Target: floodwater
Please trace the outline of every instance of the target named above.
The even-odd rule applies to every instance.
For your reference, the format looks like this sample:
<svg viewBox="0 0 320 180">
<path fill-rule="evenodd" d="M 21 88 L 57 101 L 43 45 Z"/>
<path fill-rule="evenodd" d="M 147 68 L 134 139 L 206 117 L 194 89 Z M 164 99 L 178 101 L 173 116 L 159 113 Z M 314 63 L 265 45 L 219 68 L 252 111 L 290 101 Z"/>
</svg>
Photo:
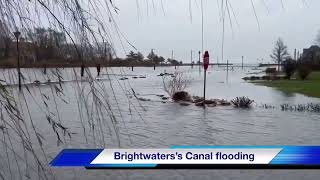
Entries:
<svg viewBox="0 0 320 180">
<path fill-rule="evenodd" d="M 5 87 L 13 90 L 17 101 L 21 104 L 23 116 L 28 123 L 32 119 L 36 127 L 36 131 L 44 136 L 43 147 L 49 162 L 62 148 L 167 148 L 174 145 L 320 145 L 320 114 L 308 112 L 282 112 L 279 104 L 320 103 L 320 99 L 307 97 L 299 94 L 287 94 L 277 90 L 244 82 L 241 78 L 257 70 L 236 68 L 227 73 L 224 67 L 210 67 L 207 76 L 207 98 L 215 98 L 231 100 L 238 96 L 246 96 L 256 101 L 251 109 L 238 109 L 231 107 L 214 107 L 205 109 L 191 105 L 186 107 L 170 101 L 162 100 L 158 95 L 169 96 L 164 92 L 163 83 L 163 77 L 156 76 L 162 72 L 172 73 L 177 70 L 173 67 L 157 67 L 155 71 L 151 68 L 126 68 L 115 68 L 103 69 L 98 81 L 90 82 L 84 78 L 80 78 L 80 69 L 59 69 L 63 78 L 61 83 L 62 93 L 57 90 L 61 86 L 56 81 L 55 69 L 48 69 L 45 76 L 40 69 L 23 69 L 24 82 L 32 82 L 36 80 L 43 82 L 50 78 L 51 84 L 35 85 L 27 85 L 23 89 L 23 94 L 17 92 L 17 85 L 9 85 Z M 217 170 L 88 170 L 81 168 L 47 168 L 55 174 L 56 179 L 221 179 L 287 179 L 294 180 L 319 178 L 320 172 L 311 170 Z M 27 179 L 26 172 L 29 172 L 31 179 L 38 178 L 37 165 L 33 170 L 18 159 L 18 163 L 21 167 L 20 172 L 15 166 L 14 156 L 10 155 L 7 159 L 4 143 L 0 145 L 0 159 L 0 173 L 9 179 Z M 186 90 L 192 95 L 203 96 L 203 71 L 196 67 L 178 67 L 177 71 L 182 72 L 191 83 Z M 67 128 L 71 134 L 71 138 L 62 135 L 61 139 L 66 143 L 57 143 L 57 137 L 47 119 L 47 115 Z M 16 73 L 14 69 L 1 70 L 1 79 L 10 84 L 16 84 Z M 13 145 L 17 153 L 23 154 L 23 148 L 17 143 Z M 40 157 L 41 151 L 33 136 L 35 148 Z M 261 108 L 262 103 L 271 105 L 275 107 L 270 109 Z M 14 132 L 10 132 L 14 141 L 20 142 Z M 96 75 L 95 68 L 91 68 L 91 74 L 95 79 Z M 135 95 L 139 98 L 151 99 L 149 101 L 138 101 Z M 32 165 L 32 155 L 27 160 Z M 45 157 L 41 159 L 47 167 Z M 10 168 L 6 159 L 10 160 Z M 147 78 L 132 78 L 141 76 Z M 125 77 L 129 79 L 119 80 Z"/>
</svg>

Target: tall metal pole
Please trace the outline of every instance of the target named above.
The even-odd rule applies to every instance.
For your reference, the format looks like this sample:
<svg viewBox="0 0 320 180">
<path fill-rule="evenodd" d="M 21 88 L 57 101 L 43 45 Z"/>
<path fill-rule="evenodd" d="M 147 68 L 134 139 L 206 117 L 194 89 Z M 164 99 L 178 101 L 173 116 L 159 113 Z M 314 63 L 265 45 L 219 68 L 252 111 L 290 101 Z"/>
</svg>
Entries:
<svg viewBox="0 0 320 180">
<path fill-rule="evenodd" d="M 205 106 L 206 102 L 205 104 L 206 100 L 206 73 L 207 75 L 206 70 L 204 70 L 204 99 L 203 104 L 204 102 L 204 108 Z"/>
<path fill-rule="evenodd" d="M 153 63 L 153 68 L 155 71 L 156 67 L 156 63 L 154 59 L 155 58 L 152 59 Z M 154 49 L 151 49 L 151 52 L 153 56 L 154 54 Z"/>
<path fill-rule="evenodd" d="M 18 78 L 19 87 L 19 91 L 21 91 L 21 79 L 20 64 L 20 58 L 19 43 L 19 37 L 21 33 L 19 31 L 15 31 L 17 32 L 14 32 L 15 38 L 16 36 L 16 40 L 17 56 L 17 62 L 18 60 L 17 64 Z"/>
<path fill-rule="evenodd" d="M 198 54 L 199 52 L 199 59 L 198 63 L 199 67 L 199 74 L 201 70 L 201 52 L 199 50 Z"/>
<path fill-rule="evenodd" d="M 201 17 L 202 23 L 201 21 L 202 25 L 202 31 L 201 29 L 202 35 L 202 50 L 201 48 L 203 54 L 204 48 L 204 11 L 203 4 L 203 0 L 201 0 Z"/>
<path fill-rule="evenodd" d="M 226 80 L 228 83 L 229 70 L 229 60 L 227 60 L 227 75 Z"/>
<path fill-rule="evenodd" d="M 242 56 L 242 71 L 244 67 L 243 61 L 244 59 L 244 56 Z"/>
<path fill-rule="evenodd" d="M 174 57 L 174 51 L 172 49 L 172 53 L 171 57 L 172 61 Z"/>
<path fill-rule="evenodd" d="M 193 53 L 191 49 L 191 68 L 193 68 Z"/>
<path fill-rule="evenodd" d="M 206 102 L 206 76 L 207 72 L 206 74 L 209 64 L 210 64 L 209 61 L 209 55 L 208 51 L 205 51 L 203 56 L 203 60 L 204 74 L 204 90 L 203 94 L 204 93 L 203 97 L 204 97 L 203 105 L 205 108 Z"/>
<path fill-rule="evenodd" d="M 19 89 L 21 92 L 21 78 L 20 63 L 20 57 L 19 42 L 19 38 L 17 38 L 17 49 L 18 57 L 17 55 L 18 63 L 18 73 L 19 85 Z"/>
<path fill-rule="evenodd" d="M 217 56 L 217 65 L 219 68 L 219 56 Z"/>
</svg>

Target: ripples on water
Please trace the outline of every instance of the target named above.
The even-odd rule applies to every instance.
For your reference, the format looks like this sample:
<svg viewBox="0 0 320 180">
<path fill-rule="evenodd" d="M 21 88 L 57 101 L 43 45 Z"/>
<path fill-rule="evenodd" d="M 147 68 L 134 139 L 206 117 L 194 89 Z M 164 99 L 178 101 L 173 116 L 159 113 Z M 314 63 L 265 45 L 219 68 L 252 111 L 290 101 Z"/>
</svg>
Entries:
<svg viewBox="0 0 320 180">
<path fill-rule="evenodd" d="M 31 95 L 24 89 L 30 112 L 37 128 L 44 136 L 44 149 L 50 161 L 62 148 L 107 148 L 118 147 L 117 132 L 120 139 L 120 146 L 124 148 L 164 148 L 175 145 L 320 145 L 320 136 L 318 132 L 320 128 L 320 114 L 307 112 L 282 112 L 279 105 L 283 103 L 293 104 L 314 102 L 319 103 L 320 99 L 294 94 L 286 94 L 268 87 L 258 86 L 240 80 L 251 69 L 236 69 L 228 73 L 230 78 L 226 79 L 226 72 L 221 68 L 210 69 L 207 78 L 207 98 L 221 98 L 230 100 L 238 96 L 246 96 L 255 100 L 256 104 L 252 109 L 243 110 L 230 107 L 200 108 L 193 105 L 186 107 L 171 102 L 161 103 L 161 99 L 156 94 L 165 95 L 162 84 L 162 78 L 156 75 L 162 72 L 174 72 L 174 68 L 157 68 L 154 72 L 152 68 L 135 68 L 133 72 L 128 68 L 110 68 L 107 73 L 116 75 L 102 75 L 95 85 L 104 92 L 98 96 L 108 99 L 113 110 L 113 115 L 118 119 L 115 131 L 108 115 L 102 113 L 101 120 L 102 124 L 96 124 L 97 131 L 93 132 L 88 128 L 90 119 L 85 111 L 85 104 L 79 102 L 79 89 L 83 89 L 84 97 L 87 97 L 87 108 L 91 114 L 92 96 L 85 96 L 90 93 L 88 81 L 74 82 L 73 69 L 61 69 L 64 80 L 62 86 L 64 95 L 56 99 L 59 112 L 54 112 L 54 119 L 59 114 L 61 121 L 73 134 L 71 139 L 66 138 L 67 143 L 57 146 L 57 139 L 46 119 L 45 113 L 39 109 L 45 109 L 41 97 L 41 93 L 48 94 L 52 99 L 52 86 L 46 85 L 28 85 Z M 207 170 L 197 171 L 193 170 L 133 171 L 87 171 L 77 168 L 52 169 L 58 179 L 173 179 L 280 179 L 314 179 L 320 174 L 316 171 L 251 171 L 237 170 L 229 171 Z M 188 90 L 193 95 L 201 96 L 203 91 L 203 72 L 199 72 L 198 68 L 180 67 L 178 71 L 183 71 L 192 82 Z M 42 82 L 50 78 L 55 82 L 48 69 L 48 77 L 44 76 L 39 70 L 29 69 L 24 69 L 25 82 L 32 82 L 37 79 Z M 2 70 L 2 78 L 13 83 L 15 70 Z M 0 164 L 0 172 L 9 177 L 7 164 L 2 160 Z M 132 87 L 138 96 L 151 99 L 146 102 L 137 101 L 133 96 L 131 89 Z M 146 76 L 146 79 L 134 79 L 130 76 L 128 80 L 118 81 L 124 75 Z M 259 104 L 269 104 L 275 106 L 275 109 L 267 109 L 259 108 Z M 51 99 L 49 106 L 51 111 L 55 111 L 55 102 Z M 12 168 L 13 174 L 13 179 L 19 179 L 16 168 Z M 1 158 L 6 159 L 4 147 L 0 149 Z M 21 146 L 15 145 L 16 151 L 22 153 Z M 98 118 L 95 114 L 100 112 L 94 112 L 90 117 Z M 36 173 L 31 172 L 31 177 L 36 177 Z M 7 86 L 16 90 L 18 86 Z M 24 106 L 24 116 L 28 117 Z M 95 68 L 90 71 L 95 75 Z M 86 122 L 81 124 L 80 118 Z M 10 162 L 14 159 L 11 155 Z M 18 137 L 12 137 L 18 141 Z M 76 69 L 78 75 L 80 70 Z"/>
</svg>

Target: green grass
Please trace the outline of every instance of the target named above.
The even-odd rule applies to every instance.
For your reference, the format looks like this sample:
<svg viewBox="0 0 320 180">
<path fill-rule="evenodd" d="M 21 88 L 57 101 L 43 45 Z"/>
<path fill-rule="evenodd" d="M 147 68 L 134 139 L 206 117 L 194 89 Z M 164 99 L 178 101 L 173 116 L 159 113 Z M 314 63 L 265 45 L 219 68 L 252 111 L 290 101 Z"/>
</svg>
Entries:
<svg viewBox="0 0 320 180">
<path fill-rule="evenodd" d="M 273 87 L 279 90 L 289 93 L 300 93 L 308 96 L 320 98 L 320 72 L 315 72 L 311 73 L 307 79 L 308 80 L 301 80 L 297 78 L 297 79 L 286 80 L 266 81 L 252 82 L 255 84 L 262 85 L 270 87 Z M 295 74 L 294 78 L 297 76 Z"/>
</svg>

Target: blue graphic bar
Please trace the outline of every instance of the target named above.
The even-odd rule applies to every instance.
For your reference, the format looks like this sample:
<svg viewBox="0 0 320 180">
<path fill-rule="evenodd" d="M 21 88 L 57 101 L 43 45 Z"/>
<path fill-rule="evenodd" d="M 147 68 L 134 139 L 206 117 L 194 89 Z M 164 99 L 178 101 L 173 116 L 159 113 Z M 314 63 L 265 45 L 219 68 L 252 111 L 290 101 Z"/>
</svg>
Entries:
<svg viewBox="0 0 320 180">
<path fill-rule="evenodd" d="M 57 155 L 55 159 L 50 162 L 50 165 L 54 167 L 83 167 L 90 166 L 90 163 L 104 150 L 102 149 L 86 149 L 88 150 L 82 149 L 64 149 Z"/>
<path fill-rule="evenodd" d="M 320 146 L 174 146 L 169 149 L 173 149 L 179 151 L 179 149 L 216 149 L 236 149 L 240 151 L 242 149 L 252 149 L 253 151 L 259 149 L 281 149 L 281 151 L 271 160 L 269 164 L 262 165 L 258 163 L 256 166 L 262 168 L 275 167 L 279 167 L 281 169 L 292 166 L 297 167 L 305 167 L 303 168 L 310 167 L 320 169 Z M 126 168 L 130 169 L 135 168 L 144 168 L 148 169 L 157 168 L 162 169 L 166 167 L 174 169 L 185 168 L 220 168 L 228 168 L 228 164 L 211 164 L 181 164 L 138 164 L 91 164 L 93 160 L 97 158 L 103 151 L 105 149 L 90 149 L 86 150 L 76 149 L 64 149 L 59 153 L 55 159 L 49 164 L 54 167 L 85 167 L 90 169 L 95 168 L 107 169 L 120 168 Z M 255 164 L 247 164 L 239 165 L 229 164 L 230 167 L 237 167 L 241 168 L 241 166 L 251 168 L 255 168 Z"/>
</svg>

